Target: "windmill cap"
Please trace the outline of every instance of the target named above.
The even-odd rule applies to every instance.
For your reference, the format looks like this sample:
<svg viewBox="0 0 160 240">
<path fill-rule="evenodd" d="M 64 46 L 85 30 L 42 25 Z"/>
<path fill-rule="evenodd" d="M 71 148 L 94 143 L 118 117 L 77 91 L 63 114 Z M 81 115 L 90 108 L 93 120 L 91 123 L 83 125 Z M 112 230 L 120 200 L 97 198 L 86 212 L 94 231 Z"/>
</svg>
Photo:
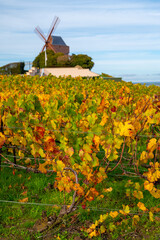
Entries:
<svg viewBox="0 0 160 240">
<path fill-rule="evenodd" d="M 60 36 L 52 36 L 52 44 L 55 45 L 59 45 L 66 46 L 66 44 Z"/>
</svg>

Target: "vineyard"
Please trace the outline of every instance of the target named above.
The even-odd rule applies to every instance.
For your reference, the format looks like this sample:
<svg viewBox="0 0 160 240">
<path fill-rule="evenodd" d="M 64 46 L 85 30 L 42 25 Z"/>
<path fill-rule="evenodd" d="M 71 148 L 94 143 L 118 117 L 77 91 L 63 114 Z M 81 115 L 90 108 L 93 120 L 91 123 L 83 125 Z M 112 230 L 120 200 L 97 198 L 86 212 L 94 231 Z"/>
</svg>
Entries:
<svg viewBox="0 0 160 240">
<path fill-rule="evenodd" d="M 110 81 L 99 78 L 92 79 L 72 78 L 57 78 L 50 75 L 46 77 L 8 76 L 2 75 L 0 79 L 0 107 L 1 111 L 0 122 L 0 170 L 1 179 L 0 194 L 1 214 L 0 221 L 1 225 L 2 239 L 17 239 L 17 233 L 20 239 L 73 239 L 77 240 L 84 239 L 144 239 L 160 239 L 160 233 L 159 229 L 160 217 L 160 87 L 152 86 L 146 87 L 145 85 Z M 21 236 L 22 228 L 18 234 L 17 229 L 20 221 L 24 220 L 24 215 L 33 223 L 23 226 L 23 236 Z"/>
</svg>

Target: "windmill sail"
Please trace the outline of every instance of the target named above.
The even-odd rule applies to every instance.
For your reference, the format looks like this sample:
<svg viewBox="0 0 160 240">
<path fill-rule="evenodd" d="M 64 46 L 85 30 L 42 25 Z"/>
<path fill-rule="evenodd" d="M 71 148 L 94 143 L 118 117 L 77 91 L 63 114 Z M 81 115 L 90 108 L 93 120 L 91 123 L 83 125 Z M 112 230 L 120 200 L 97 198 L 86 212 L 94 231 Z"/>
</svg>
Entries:
<svg viewBox="0 0 160 240">
<path fill-rule="evenodd" d="M 69 53 L 69 45 L 68 47 L 60 36 L 54 36 L 52 35 L 55 29 L 60 21 L 61 20 L 57 17 L 55 17 L 51 25 L 49 33 L 47 39 L 40 28 L 41 27 L 37 27 L 36 26 L 35 31 L 38 35 L 45 43 L 43 47 L 41 52 L 46 51 L 48 49 L 49 49 L 56 53 L 60 52 L 66 55 L 70 54 Z M 47 57 L 45 52 L 45 62 L 47 61 Z"/>
</svg>

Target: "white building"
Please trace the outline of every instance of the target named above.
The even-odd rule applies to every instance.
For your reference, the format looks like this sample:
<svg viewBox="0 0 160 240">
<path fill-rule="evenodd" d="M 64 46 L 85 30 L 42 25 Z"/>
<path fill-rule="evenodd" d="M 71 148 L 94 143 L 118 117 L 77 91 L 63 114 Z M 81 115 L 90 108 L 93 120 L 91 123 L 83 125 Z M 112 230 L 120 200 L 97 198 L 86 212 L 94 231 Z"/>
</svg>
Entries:
<svg viewBox="0 0 160 240">
<path fill-rule="evenodd" d="M 48 76 L 50 74 L 57 77 L 63 76 L 62 77 L 72 76 L 70 77 L 79 77 L 77 76 L 84 77 L 97 77 L 100 75 L 98 74 L 93 72 L 88 69 L 84 69 L 81 67 L 79 66 L 75 66 L 77 67 L 72 67 L 60 68 L 62 67 L 56 68 L 50 68 L 38 69 L 34 67 L 31 68 L 27 74 L 28 75 L 33 76 L 37 75 L 44 76 Z"/>
</svg>

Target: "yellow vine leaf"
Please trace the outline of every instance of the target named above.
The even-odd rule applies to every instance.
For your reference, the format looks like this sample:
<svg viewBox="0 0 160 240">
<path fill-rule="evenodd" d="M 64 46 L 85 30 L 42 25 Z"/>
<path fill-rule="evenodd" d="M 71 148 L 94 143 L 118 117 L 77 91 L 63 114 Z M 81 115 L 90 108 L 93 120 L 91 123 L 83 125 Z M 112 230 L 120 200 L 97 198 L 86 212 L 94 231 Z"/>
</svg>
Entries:
<svg viewBox="0 0 160 240">
<path fill-rule="evenodd" d="M 136 191 L 133 192 L 133 196 L 138 199 L 143 199 L 143 192 L 139 191 L 134 190 Z"/>
<path fill-rule="evenodd" d="M 95 224 L 95 229 L 97 227 L 99 223 L 98 222 L 96 219 L 94 226 Z"/>
<path fill-rule="evenodd" d="M 101 101 L 99 107 L 98 105 L 97 112 L 99 113 L 103 112 L 105 107 L 105 101 L 104 96 Z"/>
<path fill-rule="evenodd" d="M 119 213 L 116 211 L 111 211 L 109 215 L 113 218 L 116 218 L 117 217 Z"/>
<path fill-rule="evenodd" d="M 56 182 L 55 188 L 56 187 L 58 187 L 58 188 L 60 192 L 64 190 L 64 183 L 62 181 Z"/>
<path fill-rule="evenodd" d="M 104 222 L 108 216 L 108 214 L 104 214 L 103 216 L 101 213 L 100 218 L 98 221 L 100 223 Z"/>
<path fill-rule="evenodd" d="M 100 123 L 101 126 L 104 126 L 108 119 L 108 116 L 104 111 L 101 122 Z"/>
<path fill-rule="evenodd" d="M 64 167 L 65 169 L 65 165 L 61 160 L 57 160 L 56 164 L 57 162 L 57 170 L 59 171 L 63 171 Z"/>
<path fill-rule="evenodd" d="M 151 152 L 152 152 L 156 149 L 157 141 L 155 138 L 154 138 L 150 139 L 150 140 L 147 146 L 147 150 Z"/>
<path fill-rule="evenodd" d="M 120 122 L 119 127 L 119 134 L 122 136 L 132 136 L 134 131 L 134 127 L 131 123 L 130 121 L 126 121 L 124 124 Z"/>
<path fill-rule="evenodd" d="M 145 151 L 144 151 L 141 153 L 140 160 L 142 163 L 147 163 L 148 161 L 148 153 Z"/>
<path fill-rule="evenodd" d="M 116 228 L 116 226 L 112 223 L 110 223 L 109 225 L 109 229 L 112 233 Z"/>
<path fill-rule="evenodd" d="M 128 204 L 127 206 L 124 206 L 123 204 L 123 209 L 126 214 L 128 214 L 130 212 Z"/>
<path fill-rule="evenodd" d="M 127 180 L 129 181 L 125 184 L 125 187 L 128 187 L 134 184 L 131 180 Z"/>
<path fill-rule="evenodd" d="M 92 113 L 92 114 L 87 116 L 87 119 L 90 125 L 94 125 L 98 117 L 97 117 L 96 113 Z"/>
<path fill-rule="evenodd" d="M 27 142 L 25 138 L 21 137 L 20 140 L 20 141 L 25 147 L 27 144 Z"/>
<path fill-rule="evenodd" d="M 139 222 L 140 218 L 138 215 L 134 215 L 132 221 L 132 226 L 138 225 L 136 224 Z"/>
<path fill-rule="evenodd" d="M 153 216 L 153 214 L 150 210 L 149 215 L 149 220 L 153 222 L 154 221 Z"/>
<path fill-rule="evenodd" d="M 21 199 L 20 198 L 19 202 L 28 202 L 28 196 L 27 198 Z"/>
<path fill-rule="evenodd" d="M 70 157 L 74 154 L 74 150 L 72 146 L 70 149 L 69 147 L 66 151 L 66 155 L 67 153 Z"/>
<path fill-rule="evenodd" d="M 160 189 L 153 188 L 150 192 L 152 196 L 158 199 L 159 197 L 160 199 Z"/>
<path fill-rule="evenodd" d="M 148 158 L 151 159 L 155 158 L 154 157 L 154 156 L 153 152 L 149 152 L 148 154 Z"/>
<path fill-rule="evenodd" d="M 159 170 L 160 164 L 160 162 L 155 162 L 155 169 L 158 170 Z M 159 175 L 159 177 L 160 177 L 160 176 Z"/>
<path fill-rule="evenodd" d="M 31 146 L 30 144 L 31 150 L 32 148 L 31 152 L 33 156 L 37 155 L 35 154 L 38 153 L 39 149 L 39 146 L 36 144 L 32 144 Z"/>
<path fill-rule="evenodd" d="M 140 202 L 136 205 L 138 206 L 140 210 L 145 211 L 149 210 L 145 207 L 144 203 Z"/>
<path fill-rule="evenodd" d="M 80 148 L 79 155 L 81 157 L 85 156 L 84 155 L 84 151 L 81 149 Z"/>
<path fill-rule="evenodd" d="M 150 181 L 145 181 L 144 184 L 144 189 L 149 191 L 153 191 L 152 190 L 154 186 L 154 184 L 149 182 Z"/>
<path fill-rule="evenodd" d="M 97 174 L 97 183 L 100 183 L 103 179 L 107 178 L 107 176 L 105 172 L 105 168 L 100 167 L 99 170 L 99 172 Z"/>
<path fill-rule="evenodd" d="M 92 180 L 93 174 L 91 172 L 87 174 L 87 179 L 88 181 Z"/>
<path fill-rule="evenodd" d="M 53 128 L 53 129 L 57 129 L 56 128 L 55 120 L 51 120 L 51 124 Z"/>
<path fill-rule="evenodd" d="M 84 144 L 83 147 L 83 151 L 89 153 L 93 152 L 92 151 L 91 146 L 87 144 Z"/>
<path fill-rule="evenodd" d="M 24 158 L 24 153 L 20 150 L 19 149 L 18 154 L 20 158 Z"/>
<path fill-rule="evenodd" d="M 125 86 L 125 89 L 124 89 L 126 93 L 130 93 L 130 89 L 129 88 Z"/>
<path fill-rule="evenodd" d="M 152 124 L 156 123 L 156 117 L 155 115 L 156 109 L 152 108 L 153 109 L 149 109 L 145 112 L 145 116 L 147 116 L 148 120 L 146 121 L 150 124 Z M 153 117 L 154 115 L 155 117 Z"/>
<path fill-rule="evenodd" d="M 96 224 L 92 224 L 88 230 L 89 233 L 91 229 L 91 232 L 93 229 L 94 231 L 97 225 Z"/>
<path fill-rule="evenodd" d="M 91 162 L 92 160 L 92 158 L 89 153 L 85 152 L 84 155 L 84 160 Z"/>
<path fill-rule="evenodd" d="M 111 192 L 113 190 L 111 186 L 110 188 L 105 189 L 102 191 L 107 192 Z"/>
<path fill-rule="evenodd" d="M 101 226 L 100 227 L 100 234 L 103 234 L 106 230 L 106 229 L 103 225 Z"/>
<path fill-rule="evenodd" d="M 140 185 L 137 181 L 135 184 L 135 188 L 136 190 L 140 190 Z"/>
<path fill-rule="evenodd" d="M 152 207 L 150 210 L 150 211 L 155 212 L 160 212 L 160 208 L 156 207 Z"/>
<path fill-rule="evenodd" d="M 112 151 L 112 145 L 111 144 L 109 145 L 108 146 L 104 148 L 105 152 L 105 156 L 107 159 L 110 155 Z"/>
<path fill-rule="evenodd" d="M 95 167 L 99 166 L 99 160 L 96 156 L 96 153 L 94 153 L 92 154 L 93 160 L 92 166 Z"/>
<path fill-rule="evenodd" d="M 131 190 L 130 189 L 126 189 L 126 196 L 129 197 L 131 196 Z"/>
<path fill-rule="evenodd" d="M 124 215 L 128 214 L 130 212 L 128 204 L 127 206 L 123 205 L 123 210 L 119 210 L 120 213 Z"/>
<path fill-rule="evenodd" d="M 115 147 L 116 149 L 120 149 L 123 142 L 123 139 L 119 139 L 117 137 L 115 143 L 114 141 Z"/>
<path fill-rule="evenodd" d="M 79 195 L 84 195 L 84 191 L 83 187 L 82 187 L 78 184 L 74 184 L 73 189 L 78 192 L 76 193 Z"/>
<path fill-rule="evenodd" d="M 31 159 L 27 158 L 25 161 L 26 164 L 30 164 L 31 163 Z"/>
<path fill-rule="evenodd" d="M 115 148 L 112 152 L 112 153 L 108 158 L 109 161 L 113 161 L 118 159 L 119 156 L 117 150 Z"/>
<path fill-rule="evenodd" d="M 83 146 L 83 150 L 87 153 L 92 153 L 91 146 L 87 144 L 84 144 Z"/>
<path fill-rule="evenodd" d="M 46 164 L 39 164 L 39 166 L 38 170 L 45 174 L 47 173 L 47 170 L 45 168 Z"/>
<path fill-rule="evenodd" d="M 146 178 L 150 181 L 148 182 L 154 182 L 158 181 L 159 177 L 160 179 L 160 173 L 159 164 L 157 161 L 156 163 L 150 162 L 150 166 L 152 167 L 148 170 L 149 171 L 143 174 L 143 175 L 148 177 Z"/>
<path fill-rule="evenodd" d="M 147 176 L 147 178 L 149 181 L 150 182 L 155 182 L 155 177 L 151 170 L 148 170 L 148 172 L 143 174 L 145 176 Z"/>
<path fill-rule="evenodd" d="M 99 150 L 100 138 L 99 136 L 95 135 L 93 140 L 95 144 L 97 150 Z"/>
<path fill-rule="evenodd" d="M 5 141 L 5 135 L 0 132 L 0 149 L 2 147 Z"/>
<path fill-rule="evenodd" d="M 96 238 L 97 234 L 96 230 L 95 230 L 89 234 L 90 237 L 94 237 L 95 236 Z"/>
<path fill-rule="evenodd" d="M 42 158 L 45 158 L 45 154 L 42 148 L 41 147 L 38 151 L 38 152 Z"/>
</svg>

